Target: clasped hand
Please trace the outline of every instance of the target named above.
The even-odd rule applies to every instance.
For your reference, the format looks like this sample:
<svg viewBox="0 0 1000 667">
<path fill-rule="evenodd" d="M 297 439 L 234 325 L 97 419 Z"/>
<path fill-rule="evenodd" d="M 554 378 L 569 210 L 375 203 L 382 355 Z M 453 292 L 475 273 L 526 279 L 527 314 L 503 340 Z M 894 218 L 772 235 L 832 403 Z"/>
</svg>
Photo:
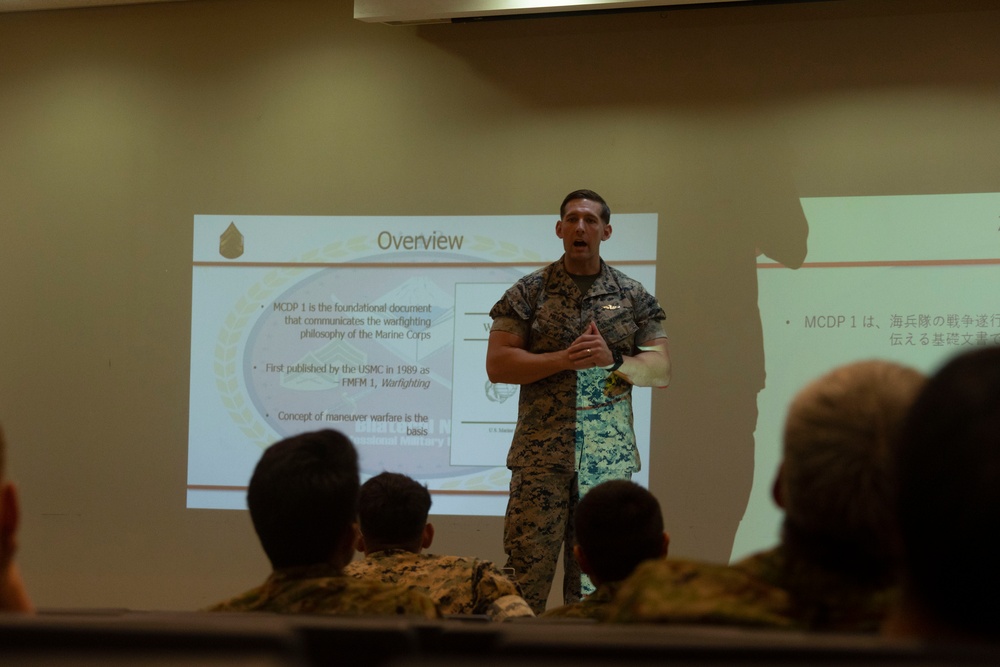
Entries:
<svg viewBox="0 0 1000 667">
<path fill-rule="evenodd" d="M 584 333 L 577 338 L 567 349 L 568 358 L 573 369 L 578 370 L 596 367 L 609 366 L 614 363 L 613 356 L 607 344 L 594 321 L 591 321 Z"/>
</svg>

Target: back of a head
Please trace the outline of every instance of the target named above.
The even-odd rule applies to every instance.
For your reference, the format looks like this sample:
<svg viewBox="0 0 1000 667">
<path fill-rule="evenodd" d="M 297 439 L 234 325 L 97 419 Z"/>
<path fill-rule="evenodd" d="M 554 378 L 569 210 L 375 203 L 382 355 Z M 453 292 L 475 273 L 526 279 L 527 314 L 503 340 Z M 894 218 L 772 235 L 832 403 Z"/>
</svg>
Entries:
<svg viewBox="0 0 1000 667">
<path fill-rule="evenodd" d="M 782 540 L 789 550 L 822 567 L 854 576 L 858 581 L 886 585 L 895 571 L 891 536 L 895 521 L 891 499 L 891 465 L 893 450 L 907 412 L 926 378 L 918 371 L 892 362 L 875 360 L 843 365 L 809 384 L 792 400 L 785 424 L 783 461 L 779 481 L 785 515 Z"/>
<path fill-rule="evenodd" d="M 912 408 L 898 447 L 896 497 L 904 568 L 910 590 L 936 624 L 957 632 L 974 634 L 995 641 L 1000 619 L 1000 569 L 996 568 L 1000 553 L 995 533 L 1000 523 L 1000 348 L 985 348 L 953 358 L 932 377 Z"/>
<path fill-rule="evenodd" d="M 615 582 L 625 579 L 641 562 L 663 556 L 664 538 L 664 525 L 659 503 L 649 491 L 634 482 L 622 480 L 613 480 L 596 485 L 578 503 L 575 518 L 576 539 L 596 577 L 603 582 Z"/>
<path fill-rule="evenodd" d="M 20 516 L 16 490 L 11 482 L 6 481 L 6 454 L 7 446 L 2 428 L 0 428 L 0 613 L 9 612 L 32 612 L 34 608 L 27 591 L 15 560 L 17 550 Z"/>
<path fill-rule="evenodd" d="M 356 450 L 350 440 L 340 432 L 327 429 L 293 436 L 271 446 L 264 452 L 255 469 L 249 485 L 247 501 L 251 517 L 262 546 L 274 568 L 310 565 L 328 562 L 356 517 L 359 476 Z"/>
<path fill-rule="evenodd" d="M 366 481 L 362 486 L 359 496 L 359 521 L 361 532 L 369 549 L 403 548 L 411 550 L 418 549 L 431 505 L 431 495 L 425 486 L 401 473 L 383 472 Z"/>
</svg>

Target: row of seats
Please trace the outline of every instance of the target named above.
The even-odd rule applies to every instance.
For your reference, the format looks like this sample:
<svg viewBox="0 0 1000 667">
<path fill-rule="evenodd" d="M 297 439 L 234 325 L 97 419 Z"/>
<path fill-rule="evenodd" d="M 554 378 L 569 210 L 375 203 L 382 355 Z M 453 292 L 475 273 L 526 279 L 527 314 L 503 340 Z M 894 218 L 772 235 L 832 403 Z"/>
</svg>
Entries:
<svg viewBox="0 0 1000 667">
<path fill-rule="evenodd" d="M 486 623 L 456 620 L 420 621 L 386 618 L 341 618 L 301 615 L 110 612 L 106 613 L 43 613 L 36 616 L 0 616 L 0 664 L 65 666 L 134 664 L 177 665 L 244 665 L 256 667 L 349 665 L 353 667 L 583 667 L 602 665 L 642 666 L 647 665 L 898 665 L 1000 665 L 1000 650 L 993 647 L 950 646 L 885 640 L 874 636 L 752 630 L 724 627 L 665 625 L 610 625 L 579 621 Z"/>
</svg>

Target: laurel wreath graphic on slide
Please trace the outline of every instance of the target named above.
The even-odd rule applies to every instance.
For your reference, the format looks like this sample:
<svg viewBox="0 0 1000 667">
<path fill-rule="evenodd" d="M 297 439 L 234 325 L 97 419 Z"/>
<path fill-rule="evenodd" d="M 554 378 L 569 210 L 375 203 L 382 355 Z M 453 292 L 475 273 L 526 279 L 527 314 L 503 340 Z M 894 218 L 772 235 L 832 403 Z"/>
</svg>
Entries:
<svg viewBox="0 0 1000 667">
<path fill-rule="evenodd" d="M 240 344 L 248 327 L 259 317 L 261 311 L 282 289 L 308 269 L 291 266 L 271 269 L 235 302 L 218 333 L 214 357 L 214 377 L 220 398 L 231 420 L 252 445 L 265 449 L 273 443 L 275 435 L 252 406 L 240 377 Z M 371 239 L 365 235 L 331 243 L 319 250 L 310 251 L 292 262 L 300 264 L 335 264 L 347 258 L 369 255 L 375 251 Z M 483 236 L 473 236 L 468 250 L 478 255 L 491 257 L 492 261 L 537 263 L 543 260 L 538 253 L 515 244 Z M 506 489 L 509 484 L 510 471 L 502 467 L 442 483 L 442 489 L 483 490 Z"/>
</svg>

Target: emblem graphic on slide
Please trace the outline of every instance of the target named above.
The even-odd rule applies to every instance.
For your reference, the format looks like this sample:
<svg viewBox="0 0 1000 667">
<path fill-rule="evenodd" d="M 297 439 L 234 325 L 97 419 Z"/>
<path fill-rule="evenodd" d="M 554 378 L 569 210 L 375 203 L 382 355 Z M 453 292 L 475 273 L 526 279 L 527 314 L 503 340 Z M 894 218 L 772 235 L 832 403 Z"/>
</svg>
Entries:
<svg viewBox="0 0 1000 667">
<path fill-rule="evenodd" d="M 519 387 L 518 385 L 498 383 L 493 383 L 488 380 L 485 384 L 485 394 L 488 400 L 492 402 L 503 403 L 513 396 L 517 394 Z"/>
<path fill-rule="evenodd" d="M 221 256 L 227 259 L 236 259 L 243 255 L 244 251 L 244 236 L 235 225 L 232 221 L 220 237 L 219 252 Z"/>
</svg>

